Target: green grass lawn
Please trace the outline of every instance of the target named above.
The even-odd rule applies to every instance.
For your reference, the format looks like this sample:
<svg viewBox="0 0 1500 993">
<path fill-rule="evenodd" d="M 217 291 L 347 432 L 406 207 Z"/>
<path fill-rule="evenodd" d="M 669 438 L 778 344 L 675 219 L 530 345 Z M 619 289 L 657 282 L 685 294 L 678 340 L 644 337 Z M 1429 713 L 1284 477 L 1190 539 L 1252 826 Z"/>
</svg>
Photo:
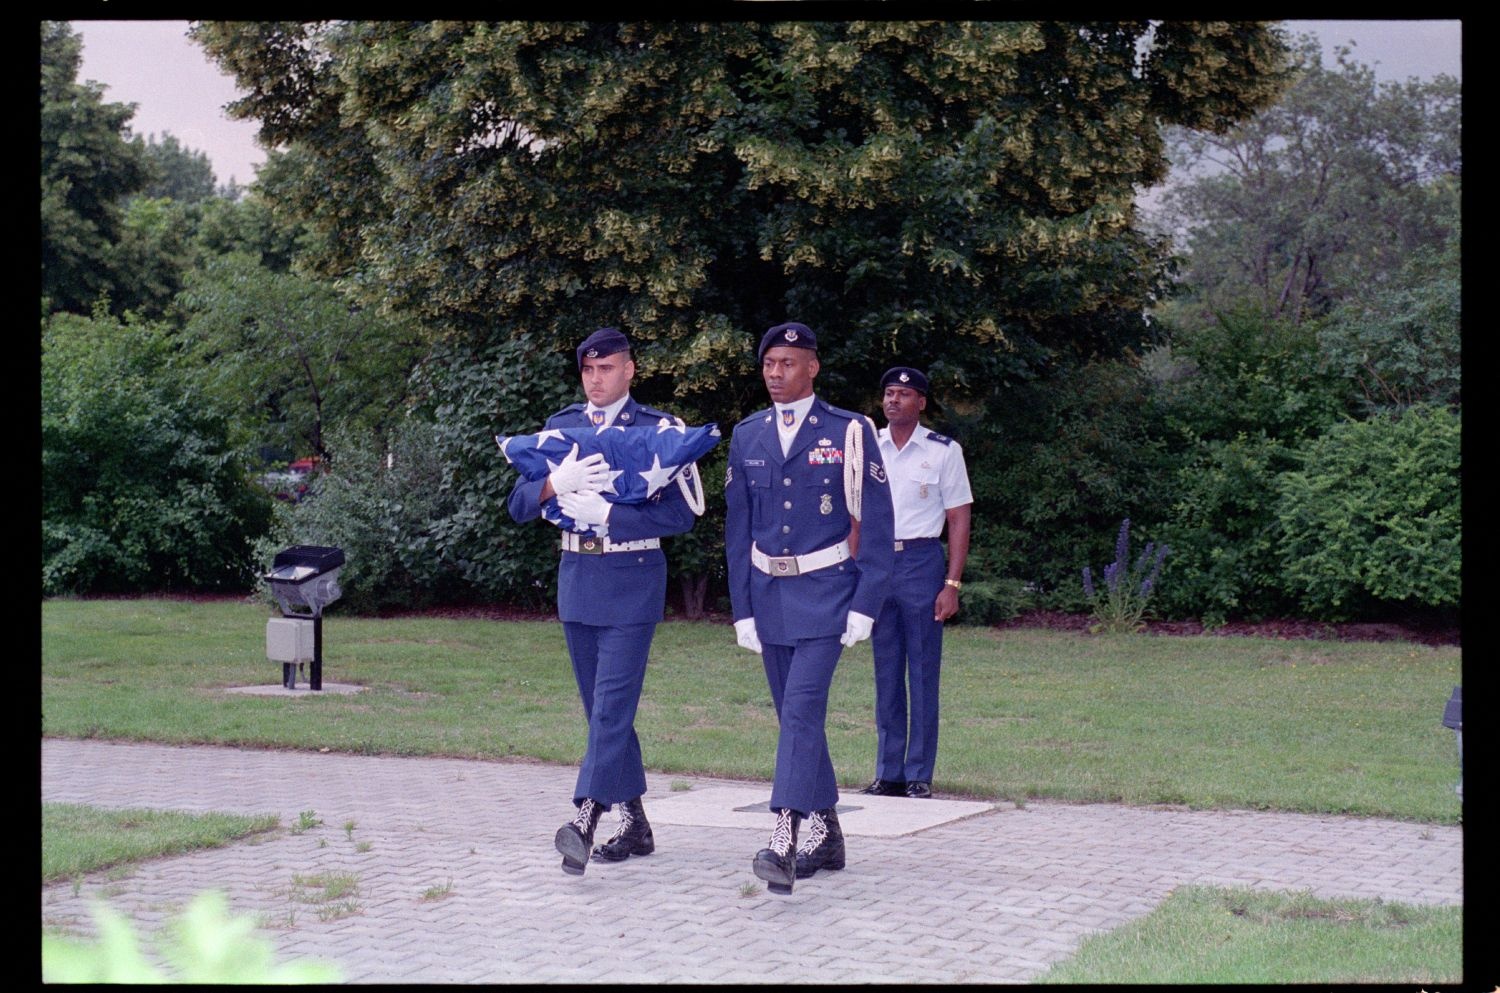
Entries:
<svg viewBox="0 0 1500 993">
<path fill-rule="evenodd" d="M 216 813 L 200 814 L 142 809 L 107 810 L 83 805 L 43 803 L 42 808 L 42 879 L 43 883 L 76 877 L 91 871 L 139 862 L 145 859 L 226 845 L 246 837 L 276 829 L 280 822 L 276 815 L 247 816 Z"/>
<path fill-rule="evenodd" d="M 1462 982 L 1462 907 L 1416 907 L 1370 900 L 1319 900 L 1307 894 L 1270 893 L 1239 889 L 1185 887 L 1178 889 L 1151 914 L 1105 934 L 1086 939 L 1076 954 L 1038 979 L 1038 983 L 1093 984 L 1335 984 L 1378 983 L 1414 985 Z"/>
<path fill-rule="evenodd" d="M 1033 798 L 1365 814 L 1450 824 L 1459 821 L 1455 735 L 1440 724 L 1443 706 L 1460 676 L 1460 650 L 1401 643 L 1348 643 L 1211 637 L 1093 636 L 1064 632 L 955 627 L 946 635 L 941 740 L 935 788 L 940 794 L 1021 800 Z M 226 687 L 281 684 L 281 665 L 265 658 L 266 607 L 257 603 L 54 599 L 43 602 L 43 733 L 55 736 L 309 748 L 365 753 L 579 761 L 584 742 L 583 720 L 559 625 L 554 622 L 353 618 L 332 611 L 324 623 L 324 681 L 364 685 L 359 695 L 312 694 L 294 699 L 225 693 Z M 648 766 L 659 772 L 770 779 L 777 722 L 758 657 L 738 648 L 728 624 L 669 622 L 658 628 L 637 724 Z M 868 642 L 846 651 L 834 681 L 827 724 L 833 760 L 843 786 L 861 786 L 874 775 L 873 683 Z"/>
</svg>

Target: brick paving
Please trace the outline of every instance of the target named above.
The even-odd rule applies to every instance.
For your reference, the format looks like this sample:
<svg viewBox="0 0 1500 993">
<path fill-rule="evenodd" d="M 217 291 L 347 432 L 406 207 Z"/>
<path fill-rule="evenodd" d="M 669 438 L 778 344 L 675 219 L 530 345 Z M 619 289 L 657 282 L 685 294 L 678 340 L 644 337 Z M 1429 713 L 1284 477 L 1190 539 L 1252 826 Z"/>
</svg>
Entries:
<svg viewBox="0 0 1500 993">
<path fill-rule="evenodd" d="M 697 827 L 688 816 L 653 822 L 658 853 L 613 865 L 592 865 L 581 879 L 560 872 L 552 834 L 571 813 L 572 769 L 548 765 L 43 739 L 42 800 L 121 807 L 278 814 L 284 829 L 259 841 L 145 863 L 119 881 L 102 874 L 42 888 L 42 923 L 89 934 L 89 902 L 101 898 L 149 932 L 209 887 L 226 892 L 233 913 L 257 918 L 282 963 L 304 958 L 336 963 L 346 982 L 495 983 L 1024 983 L 1071 954 L 1083 938 L 1149 913 L 1176 885 L 1242 886 L 1422 904 L 1463 904 L 1462 828 L 1366 818 L 1028 802 L 1024 807 L 955 805 L 955 819 L 895 837 L 873 829 L 874 806 L 846 817 L 848 868 L 799 881 L 790 897 L 771 896 L 749 868 L 770 827 Z M 294 877 L 350 872 L 358 881 L 355 912 L 339 917 L 298 900 Z M 683 785 L 702 792 L 756 784 L 649 774 L 645 809 L 682 807 Z M 323 823 L 299 834 L 289 831 L 309 809 Z M 611 813 L 600 823 L 601 840 L 615 827 Z M 873 830 L 853 834 L 859 816 Z M 840 805 L 870 799 L 846 793 Z"/>
</svg>

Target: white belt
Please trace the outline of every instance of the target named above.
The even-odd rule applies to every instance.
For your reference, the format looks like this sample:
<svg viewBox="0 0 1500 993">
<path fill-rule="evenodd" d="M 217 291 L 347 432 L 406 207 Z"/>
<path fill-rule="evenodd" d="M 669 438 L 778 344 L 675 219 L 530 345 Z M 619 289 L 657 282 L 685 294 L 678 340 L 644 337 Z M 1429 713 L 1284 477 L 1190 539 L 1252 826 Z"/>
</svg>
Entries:
<svg viewBox="0 0 1500 993">
<path fill-rule="evenodd" d="M 851 558 L 847 539 L 837 544 L 808 554 L 776 557 L 767 555 L 752 543 L 751 561 L 758 570 L 774 577 L 793 576 L 825 568 Z"/>
<path fill-rule="evenodd" d="M 563 532 L 561 536 L 561 550 L 584 554 L 602 554 L 660 549 L 660 538 L 650 538 L 633 541 L 617 542 L 605 537 L 587 537 L 571 532 Z"/>
</svg>

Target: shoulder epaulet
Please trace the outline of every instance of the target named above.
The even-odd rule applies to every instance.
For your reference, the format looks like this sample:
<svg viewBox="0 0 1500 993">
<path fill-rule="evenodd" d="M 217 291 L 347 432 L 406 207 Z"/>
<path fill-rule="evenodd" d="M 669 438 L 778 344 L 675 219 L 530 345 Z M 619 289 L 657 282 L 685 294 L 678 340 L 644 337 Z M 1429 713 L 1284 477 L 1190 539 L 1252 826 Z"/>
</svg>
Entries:
<svg viewBox="0 0 1500 993">
<path fill-rule="evenodd" d="M 736 427 L 747 424 L 754 421 L 764 420 L 769 416 L 771 408 L 764 408 L 750 414 L 737 423 Z"/>
<path fill-rule="evenodd" d="M 945 446 L 953 444 L 953 439 L 935 432 L 929 431 L 927 437 L 929 439 Z"/>
<path fill-rule="evenodd" d="M 869 421 L 870 419 L 865 415 L 835 406 L 820 398 L 817 402 L 827 413 L 850 420 L 857 420 L 862 419 Z M 873 430 L 873 421 L 871 421 L 872 428 Z"/>
<path fill-rule="evenodd" d="M 678 419 L 676 416 L 661 410 L 644 405 L 637 405 L 633 419 L 638 421 L 648 419 L 653 423 L 665 418 L 675 423 Z"/>
</svg>

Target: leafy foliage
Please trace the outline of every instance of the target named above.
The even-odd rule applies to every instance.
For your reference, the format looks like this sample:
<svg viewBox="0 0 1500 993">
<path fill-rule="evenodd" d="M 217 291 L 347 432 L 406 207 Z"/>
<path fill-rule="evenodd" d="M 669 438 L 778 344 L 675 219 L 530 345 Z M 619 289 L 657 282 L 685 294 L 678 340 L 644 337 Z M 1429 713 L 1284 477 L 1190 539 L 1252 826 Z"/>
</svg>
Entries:
<svg viewBox="0 0 1500 993">
<path fill-rule="evenodd" d="M 118 297 L 122 267 L 117 251 L 123 228 L 122 199 L 142 189 L 151 177 L 144 149 L 127 141 L 125 134 L 134 105 L 104 102 L 101 85 L 76 81 L 81 59 L 81 38 L 63 21 L 42 21 L 40 30 L 41 270 L 42 314 L 60 310 L 87 315 L 101 298 Z"/>
<path fill-rule="evenodd" d="M 334 546 L 343 549 L 347 561 L 340 574 L 341 606 L 350 611 L 371 613 L 394 607 L 408 608 L 463 598 L 462 571 L 455 559 L 462 553 L 442 543 L 439 522 L 451 513 L 452 501 L 440 487 L 444 468 L 435 442 L 438 432 L 433 425 L 411 417 L 390 432 L 384 446 L 373 435 L 348 436 L 338 433 L 340 457 L 327 473 L 319 473 L 308 496 L 294 506 L 281 509 L 273 531 L 257 545 L 256 561 L 268 569 L 275 552 L 296 544 Z"/>
<path fill-rule="evenodd" d="M 1318 333 L 1318 343 L 1328 366 L 1358 385 L 1362 410 L 1369 415 L 1398 410 L 1419 403 L 1436 403 L 1457 407 L 1461 397 L 1461 265 L 1456 222 L 1451 236 L 1441 250 L 1421 249 L 1412 253 L 1391 283 L 1336 308 Z"/>
<path fill-rule="evenodd" d="M 1461 587 L 1460 415 L 1445 408 L 1419 404 L 1397 415 L 1339 424 L 1306 446 L 1302 467 L 1280 477 L 1277 516 L 1284 535 L 1283 557 L 1288 584 L 1299 593 L 1304 608 L 1337 619 L 1364 614 L 1380 604 L 1457 608 Z"/>
<path fill-rule="evenodd" d="M 1153 31 L 1146 22 L 563 23 L 559 22 L 198 23 L 192 34 L 249 92 L 233 112 L 262 121 L 262 138 L 289 151 L 263 179 L 269 196 L 313 227 L 313 262 L 351 286 L 478 346 L 525 336 L 558 355 L 599 325 L 623 326 L 678 398 L 728 424 L 760 401 L 750 359 L 760 330 L 792 315 L 825 333 L 826 394 L 849 405 L 896 356 L 923 355 L 925 365 L 966 371 L 978 357 L 1043 347 L 1113 350 L 1137 337 L 1161 248 L 1133 228 L 1132 190 L 1165 174 L 1160 121 L 1219 127 L 1275 97 L 1284 47 L 1278 33 L 1260 24 L 1179 25 Z"/>
<path fill-rule="evenodd" d="M 1189 169 L 1190 179 L 1169 186 L 1165 198 L 1167 221 L 1185 237 L 1183 324 L 1199 323 L 1228 308 L 1249 305 L 1270 316 L 1296 323 L 1326 314 L 1331 308 L 1387 281 L 1413 250 L 1441 245 L 1456 216 L 1444 206 L 1461 173 L 1459 82 L 1447 76 L 1396 83 L 1377 83 L 1373 69 L 1340 50 L 1336 67 L 1324 68 L 1317 41 L 1306 36 L 1299 41 L 1297 78 L 1279 102 L 1222 133 L 1176 132 L 1173 157 Z"/>
<path fill-rule="evenodd" d="M 234 252 L 213 258 L 191 272 L 178 304 L 188 313 L 183 338 L 193 359 L 205 370 L 209 387 L 227 405 L 235 405 L 243 422 L 256 424 L 263 438 L 326 459 L 332 452 L 324 436 L 327 423 L 337 423 L 350 430 L 378 430 L 389 424 L 403 402 L 405 380 L 426 342 L 409 322 L 354 308 L 335 287 L 290 273 L 275 273 L 249 254 Z"/>
<path fill-rule="evenodd" d="M 141 193 L 153 198 L 167 198 L 185 204 L 202 202 L 216 194 L 215 178 L 211 162 L 206 153 L 186 148 L 171 132 L 164 132 L 158 142 L 154 134 L 148 136 L 143 144 L 138 136 L 133 143 L 143 147 L 151 172 L 151 180 Z"/>
<path fill-rule="evenodd" d="M 248 585 L 251 543 L 269 524 L 268 498 L 247 483 L 245 469 L 228 421 L 173 364 L 168 335 L 157 325 L 119 322 L 101 314 L 92 319 L 60 314 L 44 324 L 42 364 L 42 581 L 43 593 L 149 590 L 194 587 L 240 589 Z"/>
<path fill-rule="evenodd" d="M 982 578 L 1005 576 L 1026 581 L 1043 595 L 1038 604 L 1055 609 L 1076 609 L 1086 606 L 1076 579 L 1083 564 L 1109 550 L 1109 537 L 1120 518 L 1133 517 L 1146 529 L 1162 518 L 1172 463 L 1160 431 L 1150 383 L 1132 364 L 1108 360 L 1056 372 L 1051 378 L 996 392 L 987 403 L 988 419 L 965 427 L 954 425 L 965 450 L 975 502 L 969 573 Z"/>
<path fill-rule="evenodd" d="M 46 934 L 42 936 L 42 979 L 49 983 L 135 983 L 158 984 L 169 982 L 208 984 L 245 983 L 255 984 L 338 983 L 341 974 L 336 966 L 319 962 L 275 963 L 271 942 L 255 935 L 255 921 L 248 917 L 231 918 L 224 894 L 210 890 L 197 896 L 181 916 L 165 927 L 156 944 L 170 968 L 165 970 L 148 960 L 127 917 L 101 904 L 92 912 L 100 935 L 97 942 L 86 943 Z"/>
<path fill-rule="evenodd" d="M 1230 439 L 1201 439 L 1181 458 L 1170 487 L 1174 500 L 1158 533 L 1174 550 L 1172 581 L 1157 592 L 1156 608 L 1169 616 L 1201 616 L 1207 626 L 1219 625 L 1230 617 L 1267 616 L 1295 607 L 1295 599 L 1285 591 L 1280 557 L 1281 531 L 1276 515 L 1278 478 L 1297 464 L 1290 446 L 1263 434 L 1239 434 Z"/>
</svg>

